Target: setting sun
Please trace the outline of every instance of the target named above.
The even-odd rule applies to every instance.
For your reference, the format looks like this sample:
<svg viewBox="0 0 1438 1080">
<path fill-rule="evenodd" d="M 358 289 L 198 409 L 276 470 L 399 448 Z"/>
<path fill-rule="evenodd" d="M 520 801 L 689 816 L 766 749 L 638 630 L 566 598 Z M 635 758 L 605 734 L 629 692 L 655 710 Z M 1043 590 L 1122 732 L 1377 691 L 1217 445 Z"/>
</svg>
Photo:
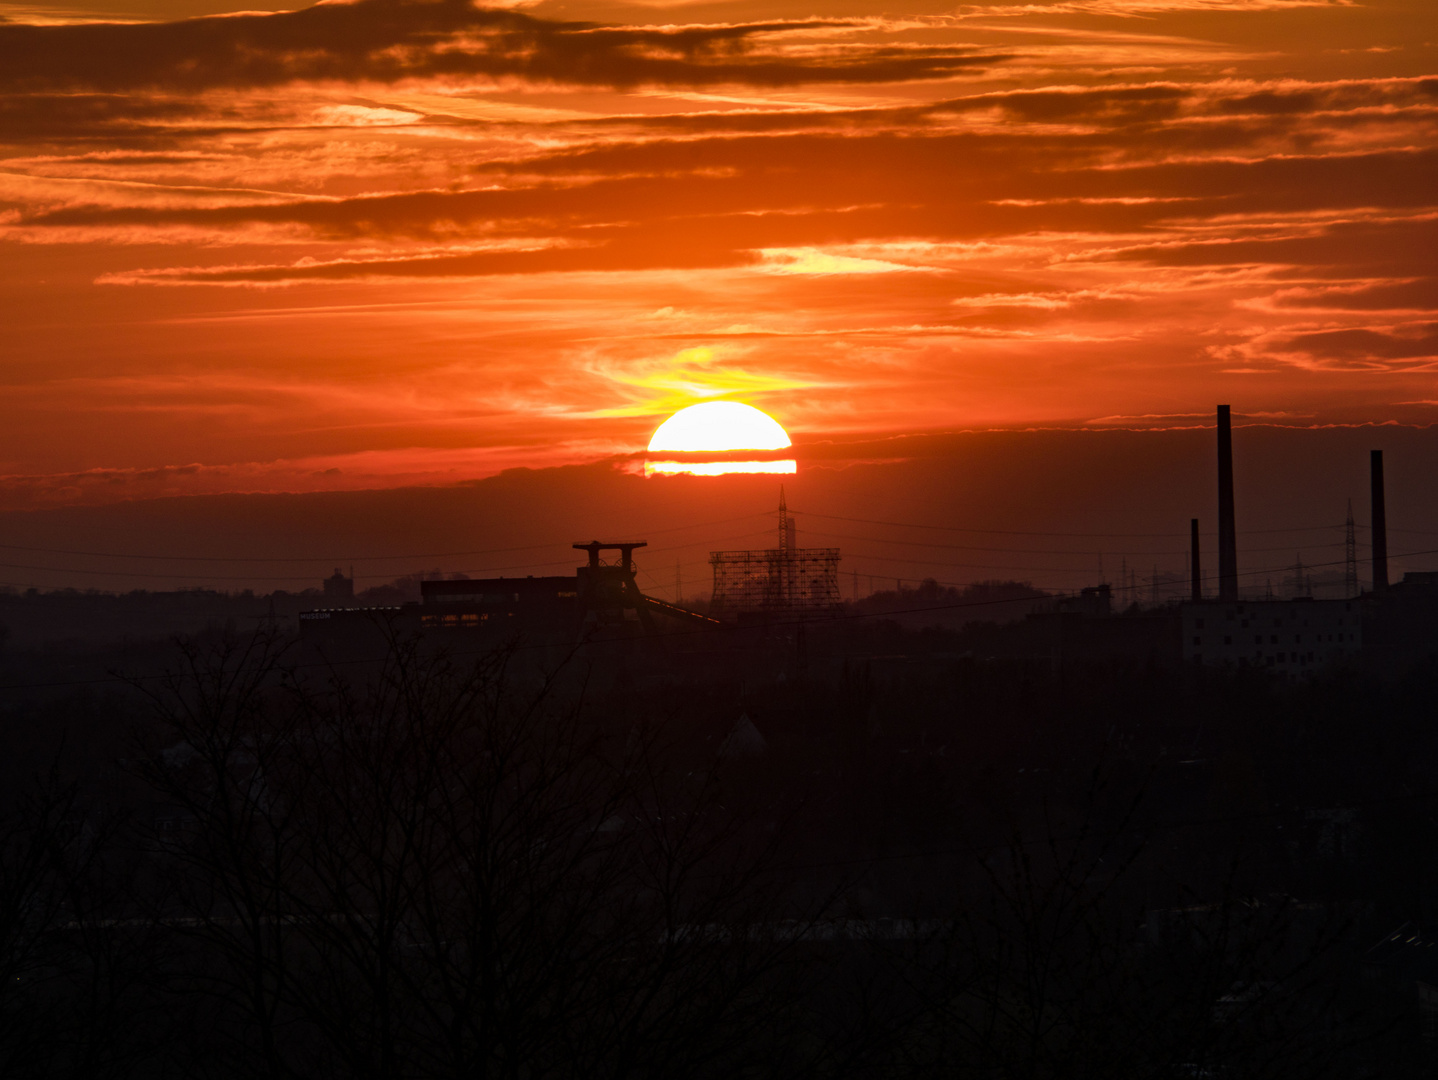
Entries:
<svg viewBox="0 0 1438 1080">
<path fill-rule="evenodd" d="M 790 439 L 781 425 L 759 409 L 743 403 L 728 401 L 717 401 L 694 405 L 676 412 L 656 430 L 648 446 L 649 451 L 691 451 L 776 450 L 791 446 Z"/>
<path fill-rule="evenodd" d="M 715 401 L 690 406 L 675 413 L 658 427 L 648 445 L 649 453 L 686 454 L 685 460 L 648 460 L 645 467 L 646 475 L 671 475 L 681 473 L 710 476 L 738 473 L 795 473 L 797 468 L 795 460 L 737 460 L 727 457 L 716 460 L 703 455 L 738 452 L 769 452 L 787 449 L 792 443 L 781 425 L 762 411 L 750 405 L 731 401 Z"/>
</svg>

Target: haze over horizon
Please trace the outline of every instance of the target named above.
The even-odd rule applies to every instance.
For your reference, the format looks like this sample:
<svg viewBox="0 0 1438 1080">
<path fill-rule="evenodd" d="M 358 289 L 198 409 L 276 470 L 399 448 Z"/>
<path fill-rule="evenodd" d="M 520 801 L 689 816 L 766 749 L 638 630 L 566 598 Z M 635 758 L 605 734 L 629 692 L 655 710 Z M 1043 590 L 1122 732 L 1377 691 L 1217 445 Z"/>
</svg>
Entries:
<svg viewBox="0 0 1438 1080">
<path fill-rule="evenodd" d="M 593 538 L 648 540 L 638 557 L 641 586 L 659 596 L 674 596 L 676 563 L 685 596 L 707 594 L 711 550 L 772 546 L 780 483 L 797 518 L 800 545 L 839 547 L 843 595 L 931 578 L 950 585 L 1014 578 L 1051 590 L 1069 590 L 1134 573 L 1147 600 L 1149 576 L 1186 574 L 1188 519 L 1201 518 L 1207 576 L 1216 573 L 1216 494 L 1212 428 L 1155 432 L 1034 431 L 910 437 L 837 447 L 829 460 L 811 446 L 799 475 L 644 478 L 609 462 L 508 472 L 472 483 L 345 492 L 210 494 L 0 513 L 0 586 L 123 590 L 207 587 L 228 591 L 313 588 L 336 568 L 353 569 L 361 589 L 420 572 L 482 576 L 568 573 L 579 560 L 569 543 Z M 1279 586 L 1297 558 L 1329 575 L 1342 570 L 1346 501 L 1352 498 L 1362 561 L 1367 555 L 1369 449 L 1386 451 L 1390 548 L 1394 575 L 1438 566 L 1438 506 L 1431 497 L 1431 478 L 1438 467 L 1438 428 L 1366 427 L 1311 430 L 1253 426 L 1235 431 L 1240 567 L 1244 587 Z"/>
</svg>

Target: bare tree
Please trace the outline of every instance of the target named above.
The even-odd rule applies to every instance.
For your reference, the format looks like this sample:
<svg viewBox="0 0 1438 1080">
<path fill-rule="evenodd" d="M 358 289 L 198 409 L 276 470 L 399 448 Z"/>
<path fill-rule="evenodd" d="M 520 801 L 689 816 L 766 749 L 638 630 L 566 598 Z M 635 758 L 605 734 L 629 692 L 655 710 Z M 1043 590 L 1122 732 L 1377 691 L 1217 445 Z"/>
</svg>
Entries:
<svg viewBox="0 0 1438 1080">
<path fill-rule="evenodd" d="M 123 925 L 133 865 L 117 842 L 123 819 L 82 802 L 75 784 L 63 782 L 55 765 L 48 773 L 31 781 L 0 820 L 0 1074 L 9 1077 L 122 1076 L 147 1054 L 146 1036 L 155 997 L 149 976 L 152 943 L 144 928 Z"/>
<path fill-rule="evenodd" d="M 1343 1014 L 1335 994 L 1348 913 L 1321 905 L 1299 905 L 1287 897 L 1244 895 L 1236 871 L 1213 895 L 1190 893 L 1187 905 L 1146 911 L 1144 879 L 1173 869 L 1162 867 L 1137 814 L 1143 791 L 1115 795 L 1101 765 L 1066 811 L 1044 798 L 1036 815 L 997 844 L 973 845 L 955 856 L 971 873 L 966 896 L 949 917 L 934 920 L 910 941 L 889 949 L 891 998 L 904 1004 L 883 1017 L 885 1052 L 867 1064 L 870 1075 L 981 1077 L 1029 1080 L 1053 1078 L 1286 1077 L 1342 1076 L 1359 1033 Z"/>
<path fill-rule="evenodd" d="M 552 682 L 522 698 L 510 687 L 503 650 L 465 666 L 416 642 L 396 639 L 385 662 L 361 673 L 336 669 L 316 685 L 284 672 L 275 640 L 262 636 L 188 647 L 185 668 L 152 695 L 167 733 L 142 766 L 145 778 L 192 822 L 163 851 L 171 882 L 162 919 L 193 946 L 192 987 L 210 993 L 235 1066 L 273 1076 L 637 1076 L 729 1070 L 744 1050 L 758 1054 L 765 985 L 791 950 L 791 937 L 772 933 L 774 895 L 766 869 L 775 841 L 721 808 L 714 771 L 670 768 L 659 732 L 596 724 L 580 700 L 556 697 Z"/>
</svg>

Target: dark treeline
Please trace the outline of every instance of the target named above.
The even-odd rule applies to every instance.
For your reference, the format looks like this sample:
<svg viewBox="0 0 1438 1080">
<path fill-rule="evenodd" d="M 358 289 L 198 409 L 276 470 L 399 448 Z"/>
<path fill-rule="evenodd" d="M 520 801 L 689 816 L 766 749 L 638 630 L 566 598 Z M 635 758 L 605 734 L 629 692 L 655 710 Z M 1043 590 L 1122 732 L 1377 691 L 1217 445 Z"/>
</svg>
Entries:
<svg viewBox="0 0 1438 1080">
<path fill-rule="evenodd" d="M 687 675 L 662 657 L 568 659 L 511 648 L 465 652 L 397 635 L 383 661 L 326 667 L 262 625 L 260 631 L 205 632 L 170 651 L 165 677 L 6 696 L 0 840 L 0 1074 L 9 1077 L 1288 1077 L 1427 1076 L 1432 1066 L 1421 988 L 1435 904 L 1435 668 L 1383 682 L 1354 669 L 1295 686 L 1253 672 L 985 661 L 962 654 L 963 635 L 858 626 L 842 641 L 773 639 L 766 650 L 805 662 L 741 665 L 724 678 Z"/>
</svg>

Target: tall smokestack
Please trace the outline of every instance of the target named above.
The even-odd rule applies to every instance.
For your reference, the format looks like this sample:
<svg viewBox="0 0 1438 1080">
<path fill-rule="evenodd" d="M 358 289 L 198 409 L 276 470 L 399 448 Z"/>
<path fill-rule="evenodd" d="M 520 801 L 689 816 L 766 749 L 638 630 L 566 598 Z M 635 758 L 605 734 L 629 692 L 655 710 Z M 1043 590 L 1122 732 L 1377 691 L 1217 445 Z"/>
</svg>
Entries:
<svg viewBox="0 0 1438 1080">
<path fill-rule="evenodd" d="M 1230 410 L 1229 405 L 1218 405 L 1217 411 L 1218 450 L 1219 538 L 1219 596 L 1221 600 L 1236 600 L 1238 596 L 1238 574 L 1237 569 Z"/>
<path fill-rule="evenodd" d="M 1370 455 L 1371 473 L 1371 528 L 1373 591 L 1376 595 L 1388 589 L 1388 579 L 1383 461 L 1381 450 L 1372 450 Z"/>
<path fill-rule="evenodd" d="M 1191 597 L 1193 602 L 1197 603 L 1203 600 L 1200 554 L 1199 519 L 1191 519 Z"/>
</svg>

